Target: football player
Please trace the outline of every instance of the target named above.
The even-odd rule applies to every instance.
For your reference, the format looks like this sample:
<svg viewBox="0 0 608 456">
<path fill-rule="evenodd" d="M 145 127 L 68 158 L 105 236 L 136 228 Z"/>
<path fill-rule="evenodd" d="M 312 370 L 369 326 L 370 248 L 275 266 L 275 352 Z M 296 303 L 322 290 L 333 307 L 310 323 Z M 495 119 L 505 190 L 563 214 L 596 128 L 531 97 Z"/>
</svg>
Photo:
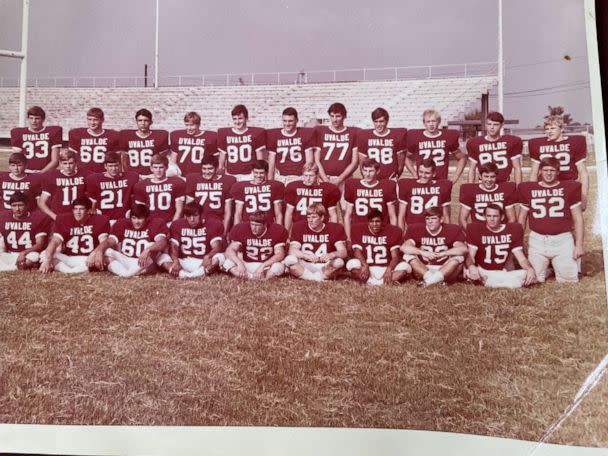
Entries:
<svg viewBox="0 0 608 456">
<path fill-rule="evenodd" d="M 411 270 L 410 264 L 401 260 L 400 248 L 403 236 L 402 230 L 396 226 L 384 223 L 382 212 L 376 209 L 371 209 L 367 216 L 368 222 L 355 224 L 352 228 L 352 246 L 353 258 L 346 263 L 346 269 L 351 272 L 351 277 L 360 282 L 372 285 L 394 284 L 403 281 Z"/>
<path fill-rule="evenodd" d="M 465 242 L 465 235 L 457 224 L 442 223 L 443 210 L 435 206 L 425 210 L 425 222 L 410 224 L 405 235 L 405 241 L 400 249 L 404 254 L 404 260 L 409 263 L 415 276 L 422 279 L 421 286 L 428 286 L 440 283 L 448 283 L 453 281 L 461 274 L 464 258 L 468 251 Z"/>
<path fill-rule="evenodd" d="M 170 135 L 170 144 L 171 150 L 170 163 L 175 163 L 179 169 L 179 174 L 184 177 L 190 174 L 199 172 L 203 161 L 207 156 L 218 156 L 217 143 L 217 133 L 212 131 L 204 130 L 200 130 L 201 118 L 199 114 L 195 112 L 187 112 L 184 117 L 184 121 L 185 129 L 173 131 Z"/>
<path fill-rule="evenodd" d="M 480 282 L 489 287 L 519 288 L 523 286 L 528 286 L 536 282 L 536 275 L 532 266 L 524 254 L 523 243 L 524 231 L 522 226 L 518 223 L 503 223 L 505 213 L 503 207 L 494 203 L 490 203 L 484 207 L 485 223 L 471 223 L 466 227 L 468 252 L 465 258 L 465 275 L 471 280 Z M 514 256 L 523 269 L 511 270 L 506 269 L 507 260 L 510 255 Z"/>
<path fill-rule="evenodd" d="M 27 163 L 27 159 L 22 152 L 10 154 L 8 162 L 9 172 L 0 172 L 0 190 L 2 197 L 2 204 L 0 211 L 11 211 L 10 198 L 16 192 L 20 192 L 25 193 L 28 197 L 29 204 L 36 205 L 36 201 L 40 193 L 40 181 L 43 176 L 38 173 L 26 173 Z"/>
<path fill-rule="evenodd" d="M 581 203 L 581 183 L 573 180 L 559 181 L 558 177 L 560 170 L 560 160 L 556 157 L 544 157 L 539 164 L 539 182 L 523 182 L 518 188 L 520 207 L 518 220 L 525 229 L 526 221 L 530 223 L 529 248 L 529 260 L 533 267 L 539 282 L 544 282 L 547 275 L 547 268 L 551 262 L 557 282 L 578 282 L 578 269 L 577 260 L 584 255 L 584 224 Z"/>
<path fill-rule="evenodd" d="M 490 112 L 487 116 L 485 125 L 486 129 L 486 135 L 473 137 L 467 142 L 466 146 L 468 154 L 469 163 L 468 183 L 477 183 L 476 172 L 481 165 L 489 163 L 493 163 L 497 166 L 496 179 L 497 183 L 505 182 L 510 180 L 511 172 L 513 171 L 515 185 L 522 181 L 522 175 L 521 160 L 523 144 L 521 138 L 511 135 L 502 135 L 501 132 L 504 122 L 504 118 L 502 114 L 497 112 Z"/>
<path fill-rule="evenodd" d="M 27 173 L 43 173 L 53 170 L 57 167 L 59 160 L 59 155 L 62 145 L 62 128 L 59 126 L 44 126 L 44 122 L 46 117 L 45 111 L 39 106 L 32 106 L 27 112 L 29 127 L 19 127 L 11 129 L 11 145 L 14 152 L 23 152 L 27 159 Z"/>
<path fill-rule="evenodd" d="M 285 247 L 288 235 L 284 227 L 276 223 L 268 222 L 266 212 L 257 211 L 251 214 L 248 222 L 243 222 L 235 225 L 230 232 L 230 243 L 225 253 L 226 259 L 222 266 L 224 270 L 235 277 L 258 280 L 275 278 L 284 274 L 285 268 L 282 262 L 285 256 Z"/>
</svg>

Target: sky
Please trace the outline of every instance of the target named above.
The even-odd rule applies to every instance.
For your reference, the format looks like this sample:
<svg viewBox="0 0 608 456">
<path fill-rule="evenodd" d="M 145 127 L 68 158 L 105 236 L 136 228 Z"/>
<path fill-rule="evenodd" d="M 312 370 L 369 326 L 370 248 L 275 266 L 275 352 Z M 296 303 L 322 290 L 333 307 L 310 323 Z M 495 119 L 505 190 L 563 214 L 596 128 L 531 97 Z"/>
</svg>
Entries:
<svg viewBox="0 0 608 456">
<path fill-rule="evenodd" d="M 441 64 L 497 61 L 497 0 L 437 0 L 433 2 L 401 0 L 264 0 L 232 1 L 160 0 L 159 77 L 225 73 L 286 72 Z M 504 0 L 505 117 L 520 120 L 520 127 L 536 126 L 546 113 L 548 105 L 563 105 L 577 122 L 591 122 L 583 0 Z M 154 48 L 155 0 L 30 0 L 29 77 L 98 76 L 142 76 L 145 63 L 153 75 Z M 0 49 L 20 49 L 21 0 L 0 0 Z M 15 59 L 0 58 L 0 77 L 17 77 L 19 65 Z"/>
</svg>

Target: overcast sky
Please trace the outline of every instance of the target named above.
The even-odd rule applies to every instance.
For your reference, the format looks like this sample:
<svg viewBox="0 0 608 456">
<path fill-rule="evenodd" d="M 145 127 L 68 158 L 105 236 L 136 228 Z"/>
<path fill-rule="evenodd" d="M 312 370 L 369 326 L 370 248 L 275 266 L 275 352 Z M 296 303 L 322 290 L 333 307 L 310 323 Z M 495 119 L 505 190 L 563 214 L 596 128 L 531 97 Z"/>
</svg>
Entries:
<svg viewBox="0 0 608 456">
<path fill-rule="evenodd" d="M 493 61 L 497 60 L 497 0 L 438 0 L 432 1 L 386 0 L 266 0 L 232 1 L 160 0 L 160 75 L 266 72 L 421 65 Z M 589 89 L 579 89 L 589 79 L 587 67 L 583 0 L 504 0 L 504 48 L 506 64 L 505 111 L 508 118 L 519 118 L 521 126 L 535 126 L 546 112 L 547 105 L 562 105 L 580 122 L 591 122 Z M 31 0 L 30 13 L 29 77 L 80 76 L 141 76 L 147 62 L 153 75 L 155 0 Z M 17 50 L 20 46 L 21 0 L 0 0 L 0 48 Z M 0 58 L 0 76 L 13 77 L 18 76 L 18 64 L 12 59 Z M 518 92 L 551 88 L 549 95 L 539 95 L 544 91 L 520 94 Z"/>
</svg>

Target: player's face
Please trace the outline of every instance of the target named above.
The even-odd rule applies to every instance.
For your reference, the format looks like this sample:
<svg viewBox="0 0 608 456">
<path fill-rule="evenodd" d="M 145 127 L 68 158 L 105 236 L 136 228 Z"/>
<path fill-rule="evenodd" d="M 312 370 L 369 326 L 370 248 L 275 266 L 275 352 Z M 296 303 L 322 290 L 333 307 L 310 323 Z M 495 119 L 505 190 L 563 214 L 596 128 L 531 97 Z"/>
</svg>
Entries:
<svg viewBox="0 0 608 456">
<path fill-rule="evenodd" d="M 364 167 L 361 169 L 361 173 L 364 181 L 369 182 L 373 182 L 376 180 L 377 172 L 376 168 L 372 166 L 370 167 Z"/>
<path fill-rule="evenodd" d="M 138 230 L 144 227 L 145 224 L 147 219 L 144 217 L 131 216 L 130 219 L 134 228 L 134 229 Z"/>
<path fill-rule="evenodd" d="M 375 217 L 368 221 L 370 231 L 374 234 L 377 234 L 382 230 L 383 226 L 383 221 L 381 217 Z"/>
<path fill-rule="evenodd" d="M 241 113 L 241 114 L 236 115 L 232 116 L 233 124 L 234 127 L 238 130 L 244 130 L 247 126 L 247 117 L 245 117 L 245 115 Z"/>
<path fill-rule="evenodd" d="M 435 232 L 436 231 L 440 228 L 441 224 L 441 218 L 438 216 L 426 216 L 425 219 L 426 226 L 431 232 Z"/>
<path fill-rule="evenodd" d="M 323 222 L 323 218 L 319 215 L 316 213 L 307 213 L 307 221 L 310 228 L 314 230 L 318 229 L 322 226 Z"/>
<path fill-rule="evenodd" d="M 90 130 L 94 132 L 98 132 L 102 130 L 103 122 L 103 120 L 97 117 L 93 116 L 87 116 L 87 125 Z"/>
<path fill-rule="evenodd" d="M 486 129 L 488 136 L 492 137 L 496 137 L 500 135 L 500 131 L 502 127 L 502 123 L 494 121 L 487 119 L 486 122 Z"/>
<path fill-rule="evenodd" d="M 302 176 L 302 180 L 305 186 L 310 186 L 314 185 L 317 181 L 317 175 L 315 172 L 311 171 L 305 171 Z"/>
<path fill-rule="evenodd" d="M 75 219 L 78 222 L 82 222 L 86 219 L 88 211 L 86 207 L 84 206 L 78 205 L 74 207 L 73 207 L 72 211 Z"/>
<path fill-rule="evenodd" d="M 561 140 L 562 138 L 563 132 L 563 128 L 559 126 L 556 124 L 547 124 L 544 129 L 546 135 L 549 140 L 554 141 Z"/>
<path fill-rule="evenodd" d="M 265 170 L 263 169 L 253 169 L 252 175 L 252 179 L 254 183 L 258 184 L 263 183 L 266 179 L 267 174 Z"/>
<path fill-rule="evenodd" d="M 27 215 L 28 212 L 26 204 L 23 202 L 15 202 L 11 204 L 11 207 L 12 213 L 15 218 L 21 218 Z"/>
<path fill-rule="evenodd" d="M 290 115 L 284 115 L 283 114 L 282 119 L 283 128 L 285 132 L 290 134 L 296 131 L 298 120 L 296 116 Z"/>
<path fill-rule="evenodd" d="M 551 184 L 557 180 L 557 178 L 559 170 L 556 169 L 551 166 L 545 166 L 540 169 L 540 176 L 543 182 L 547 184 Z"/>
<path fill-rule="evenodd" d="M 251 231 L 254 236 L 261 236 L 264 232 L 266 228 L 266 224 L 252 221 L 250 221 L 250 227 Z"/>
<path fill-rule="evenodd" d="M 205 179 L 210 180 L 214 177 L 216 173 L 216 169 L 217 168 L 212 165 L 208 164 L 203 164 L 201 169 L 202 171 L 202 177 Z"/>
<path fill-rule="evenodd" d="M 382 116 L 372 121 L 374 125 L 375 131 L 379 134 L 383 134 L 387 129 L 388 124 L 388 120 Z"/>
<path fill-rule="evenodd" d="M 418 179 L 421 183 L 425 183 L 431 181 L 434 173 L 432 168 L 429 167 L 419 166 L 417 170 L 418 175 Z"/>
<path fill-rule="evenodd" d="M 186 215 L 185 217 L 189 226 L 193 228 L 199 227 L 201 223 L 201 217 L 200 213 L 196 213 L 193 215 Z"/>
<path fill-rule="evenodd" d="M 166 175 L 166 167 L 164 164 L 160 163 L 153 163 L 150 168 L 153 175 L 156 179 L 163 179 Z"/>
<path fill-rule="evenodd" d="M 344 126 L 344 121 L 346 116 L 344 116 L 340 113 L 335 112 L 331 112 L 329 115 L 330 121 L 332 127 L 337 130 L 341 130 Z"/>
<path fill-rule="evenodd" d="M 152 123 L 151 119 L 143 115 L 141 115 L 136 118 L 137 126 L 138 130 L 142 133 L 146 134 L 150 131 L 150 127 Z"/>
<path fill-rule="evenodd" d="M 29 115 L 28 118 L 29 128 L 32 130 L 37 131 L 43 129 L 44 125 L 44 120 L 41 116 Z"/>
<path fill-rule="evenodd" d="M 485 173 L 481 173 L 481 182 L 483 186 L 487 189 L 491 189 L 495 186 L 496 182 L 496 173 L 492 172 L 483 172 Z"/>
<path fill-rule="evenodd" d="M 26 166 L 26 164 L 22 162 L 18 162 L 14 163 L 9 163 L 9 171 L 12 175 L 16 176 L 20 176 L 24 175 Z"/>
<path fill-rule="evenodd" d="M 184 123 L 186 131 L 187 134 L 192 135 L 196 135 L 201 132 L 200 131 L 200 125 L 191 120 L 189 120 Z"/>
<path fill-rule="evenodd" d="M 70 158 L 70 159 L 60 161 L 60 168 L 63 174 L 68 175 L 70 175 L 75 174 L 76 170 L 76 162 L 74 158 Z"/>
<path fill-rule="evenodd" d="M 435 116 L 434 115 L 424 116 L 423 123 L 425 128 L 427 132 L 432 134 L 437 132 L 439 128 L 440 123 L 439 119 Z"/>
<path fill-rule="evenodd" d="M 488 228 L 495 230 L 500 227 L 501 221 L 501 212 L 496 209 L 489 208 L 491 209 L 486 209 L 484 213 L 486 221 Z"/>
<path fill-rule="evenodd" d="M 119 176 L 120 172 L 120 164 L 118 163 L 105 163 L 104 166 L 108 175 L 113 178 Z"/>
</svg>

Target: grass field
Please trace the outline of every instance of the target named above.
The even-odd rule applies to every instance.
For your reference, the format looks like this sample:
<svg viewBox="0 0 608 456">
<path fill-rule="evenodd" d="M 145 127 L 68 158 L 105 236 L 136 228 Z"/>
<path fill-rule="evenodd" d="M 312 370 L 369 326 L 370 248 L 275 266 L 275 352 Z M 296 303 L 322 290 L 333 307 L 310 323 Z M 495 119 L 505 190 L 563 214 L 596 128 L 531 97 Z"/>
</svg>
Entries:
<svg viewBox="0 0 608 456">
<path fill-rule="evenodd" d="M 553 282 L 527 290 L 489 290 L 464 284 L 420 290 L 412 282 L 398 287 L 364 287 L 347 280 L 331 283 L 305 283 L 285 278 L 272 283 L 250 283 L 222 276 L 194 282 L 173 280 L 166 276 L 120 279 L 105 273 L 69 277 L 58 273 L 46 277 L 36 273 L 0 273 L 0 421 L 22 423 L 382 427 L 435 430 L 537 440 L 570 403 L 584 380 L 608 351 L 608 314 L 600 238 L 588 234 L 583 279 L 578 285 L 560 285 Z M 608 381 L 606 377 L 549 441 L 584 446 L 608 446 Z M 594 205 L 585 213 L 589 228 Z"/>
</svg>

